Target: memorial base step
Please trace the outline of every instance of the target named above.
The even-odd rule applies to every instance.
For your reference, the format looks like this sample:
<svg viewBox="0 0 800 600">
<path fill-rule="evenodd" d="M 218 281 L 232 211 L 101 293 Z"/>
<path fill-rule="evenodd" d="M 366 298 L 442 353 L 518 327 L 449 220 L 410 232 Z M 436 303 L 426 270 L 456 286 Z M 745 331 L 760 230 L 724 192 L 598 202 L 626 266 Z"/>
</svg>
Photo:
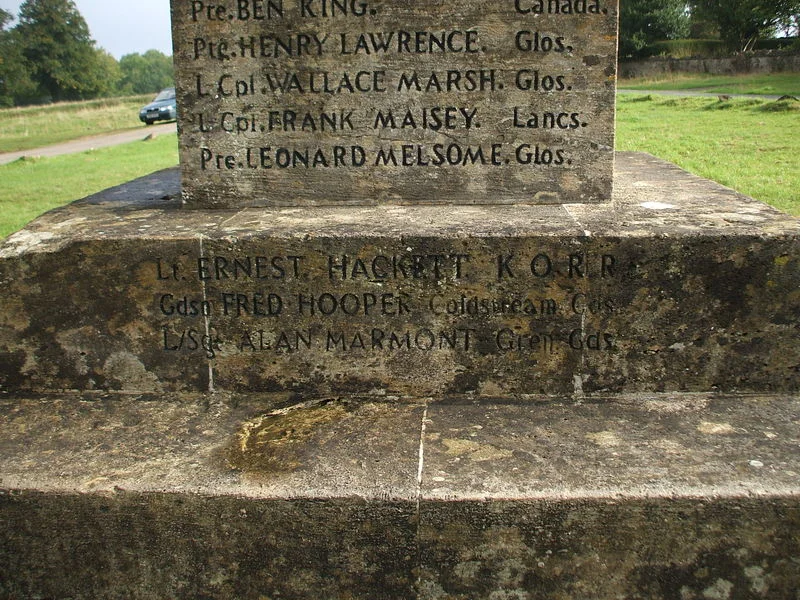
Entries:
<svg viewBox="0 0 800 600">
<path fill-rule="evenodd" d="M 0 400 L 0 594 L 5 598 L 187 598 L 451 600 L 563 598 L 765 598 L 795 598 L 800 585 L 800 506 L 799 397 L 794 395 L 644 394 L 584 399 L 381 399 L 344 396 L 305 401 L 278 394 L 147 395 L 75 393 L 5 397 Z"/>
<path fill-rule="evenodd" d="M 463 394 L 483 397 L 651 392 L 799 392 L 800 388 L 800 293 L 800 221 L 752 199 L 642 153 L 617 154 L 614 201 L 606 205 L 325 207 L 202 211 L 181 209 L 178 170 L 157 173 L 47 214 L 0 245 L 0 391 L 109 390 L 128 392 L 290 392 L 303 397 L 379 393 L 417 397 Z"/>
</svg>

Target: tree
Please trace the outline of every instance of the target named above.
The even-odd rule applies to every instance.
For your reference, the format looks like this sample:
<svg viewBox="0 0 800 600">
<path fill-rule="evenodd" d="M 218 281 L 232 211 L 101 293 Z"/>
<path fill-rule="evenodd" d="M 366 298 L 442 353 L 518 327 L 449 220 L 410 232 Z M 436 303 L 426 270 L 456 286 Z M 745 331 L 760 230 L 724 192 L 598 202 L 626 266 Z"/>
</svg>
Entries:
<svg viewBox="0 0 800 600">
<path fill-rule="evenodd" d="M 96 65 L 93 71 L 94 82 L 92 86 L 95 88 L 94 96 L 107 97 L 119 94 L 119 85 L 122 76 L 118 61 L 108 52 L 101 48 L 95 48 L 95 59 Z"/>
<path fill-rule="evenodd" d="M 107 57 L 98 52 L 87 25 L 72 0 L 25 0 L 20 8 L 19 23 L 14 30 L 32 81 L 38 86 L 41 95 L 48 96 L 54 101 L 90 98 L 99 95 L 106 85 L 102 78 L 107 74 Z"/>
<path fill-rule="evenodd" d="M 9 106 L 13 105 L 13 100 L 9 88 L 9 72 L 10 68 L 9 59 L 9 54 L 11 49 L 10 36 L 10 32 L 6 31 L 6 27 L 13 19 L 13 15 L 6 10 L 0 9 L 0 106 Z"/>
<path fill-rule="evenodd" d="M 165 55 L 157 50 L 149 50 L 142 55 L 135 53 L 126 55 L 121 58 L 119 64 L 121 75 L 120 89 L 124 93 L 137 94 L 154 93 L 164 88 L 172 86 L 174 81 L 173 65 L 171 57 Z"/>
<path fill-rule="evenodd" d="M 620 13 L 620 55 L 625 56 L 638 56 L 650 44 L 656 41 L 681 38 L 688 34 L 689 22 L 689 14 L 686 0 L 621 0 Z"/>
<path fill-rule="evenodd" d="M 800 0 L 694 0 L 693 9 L 700 18 L 713 22 L 718 26 L 721 38 L 733 46 L 743 51 L 751 50 L 759 38 L 774 35 L 778 27 L 789 24 L 800 14 Z"/>
<path fill-rule="evenodd" d="M 0 9 L 0 106 L 13 106 L 20 101 L 30 101 L 36 97 L 36 86 L 30 79 L 27 67 L 18 42 L 18 37 L 14 29 L 8 29 L 8 25 L 13 21 L 13 15 L 7 11 Z"/>
</svg>

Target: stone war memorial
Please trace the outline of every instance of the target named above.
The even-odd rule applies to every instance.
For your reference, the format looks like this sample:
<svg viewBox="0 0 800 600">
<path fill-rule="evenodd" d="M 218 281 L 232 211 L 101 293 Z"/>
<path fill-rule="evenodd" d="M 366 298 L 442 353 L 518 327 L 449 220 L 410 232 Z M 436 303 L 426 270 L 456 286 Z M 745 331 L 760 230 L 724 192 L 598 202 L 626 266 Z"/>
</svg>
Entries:
<svg viewBox="0 0 800 600">
<path fill-rule="evenodd" d="M 795 598 L 800 585 L 800 222 L 763 204 L 648 155 L 613 151 L 618 7 L 616 0 L 467 0 L 452 5 L 433 0 L 171 0 L 181 165 L 80 200 L 42 216 L 0 246 L 0 598 L 187 598 L 447 600 Z"/>
</svg>

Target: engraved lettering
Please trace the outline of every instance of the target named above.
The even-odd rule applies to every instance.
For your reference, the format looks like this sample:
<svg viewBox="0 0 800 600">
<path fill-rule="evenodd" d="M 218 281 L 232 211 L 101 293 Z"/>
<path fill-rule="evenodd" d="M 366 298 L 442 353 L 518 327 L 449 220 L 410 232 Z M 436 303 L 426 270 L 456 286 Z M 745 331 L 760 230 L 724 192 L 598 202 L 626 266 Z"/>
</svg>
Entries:
<svg viewBox="0 0 800 600">
<path fill-rule="evenodd" d="M 494 337 L 495 344 L 497 349 L 503 352 L 538 352 L 544 354 L 553 354 L 555 346 L 555 338 L 552 334 L 520 333 L 508 328 L 504 328 L 497 331 Z"/>
<path fill-rule="evenodd" d="M 414 54 L 459 53 L 474 54 L 482 51 L 477 30 L 461 30 L 434 32 L 424 31 L 398 31 L 363 33 L 352 35 L 345 33 L 339 34 L 340 50 L 341 55 L 368 55 L 382 53 L 395 52 L 399 54 L 410 53 Z"/>
<path fill-rule="evenodd" d="M 330 352 L 350 352 L 354 351 L 409 352 L 418 351 L 429 352 L 437 350 L 451 350 L 469 352 L 473 347 L 476 330 L 469 328 L 460 328 L 437 331 L 425 328 L 415 330 L 397 331 L 389 331 L 377 328 L 361 331 L 327 330 L 326 335 L 325 351 Z"/>
<path fill-rule="evenodd" d="M 601 9 L 600 0 L 514 0 L 514 6 L 517 13 L 527 15 L 556 14 L 605 14 L 607 10 Z"/>
<path fill-rule="evenodd" d="M 455 91 L 460 92 L 482 92 L 493 91 L 502 89 L 502 85 L 499 80 L 497 71 L 493 69 L 482 69 L 480 70 L 450 70 L 442 72 L 433 71 L 428 73 L 413 71 L 400 73 L 396 88 L 396 92 L 451 93 Z"/>
<path fill-rule="evenodd" d="M 434 131 L 460 129 L 469 129 L 480 126 L 476 119 L 478 109 L 472 109 L 461 107 L 438 107 L 422 108 L 418 110 L 410 109 L 399 115 L 395 116 L 392 110 L 384 111 L 378 110 L 373 125 L 373 129 L 429 129 Z"/>
<path fill-rule="evenodd" d="M 599 332 L 587 333 L 580 329 L 574 329 L 569 336 L 569 346 L 574 350 L 609 351 L 615 349 L 615 339 L 612 333 L 604 332 Z"/>
<path fill-rule="evenodd" d="M 300 0 L 300 10 L 302 18 L 329 18 L 353 16 L 358 17 L 362 17 L 368 14 L 368 4 L 357 0 Z"/>
<path fill-rule="evenodd" d="M 213 280 L 262 280 L 266 279 L 281 280 L 288 278 L 297 278 L 301 277 L 302 265 L 306 257 L 298 255 L 288 255 L 284 256 L 230 256 L 198 257 L 197 262 L 197 278 L 202 281 Z"/>
<path fill-rule="evenodd" d="M 617 6 L 598 0 L 514 0 L 496 5 L 471 0 L 456 10 L 442 4 L 375 3 L 368 0 L 223 0 L 191 0 L 175 12 L 176 66 L 181 144 L 185 173 L 182 197 L 187 206 L 226 207 L 353 205 L 361 201 L 380 204 L 499 204 L 609 201 L 613 155 L 614 78 L 616 74 Z"/>
</svg>

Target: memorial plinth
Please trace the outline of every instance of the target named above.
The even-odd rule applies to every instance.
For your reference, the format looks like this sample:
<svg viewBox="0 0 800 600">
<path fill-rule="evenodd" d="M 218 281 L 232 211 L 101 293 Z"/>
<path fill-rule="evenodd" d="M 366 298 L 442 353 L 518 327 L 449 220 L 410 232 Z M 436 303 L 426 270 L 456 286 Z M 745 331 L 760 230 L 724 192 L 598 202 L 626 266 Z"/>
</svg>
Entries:
<svg viewBox="0 0 800 600">
<path fill-rule="evenodd" d="M 177 170 L 151 175 L 50 213 L 8 239 L 0 250 L 1 306 L 0 515 L 0 594 L 10 597 L 137 597 L 421 599 L 523 597 L 782 598 L 800 586 L 798 479 L 798 222 L 780 212 L 645 155 L 619 155 L 613 206 L 519 206 L 463 208 L 456 222 L 440 207 L 181 210 Z M 229 347 L 230 332 L 301 330 L 268 297 L 275 292 L 289 308 L 297 294 L 335 294 L 374 295 L 382 316 L 318 311 L 305 317 L 312 347 Z M 475 331 L 469 349 L 407 343 L 364 348 L 331 344 L 329 330 L 388 328 Z M 331 268 L 328 257 L 410 256 L 403 279 L 361 275 L 362 267 Z M 511 298 L 554 297 L 554 309 L 545 316 L 520 314 L 523 304 L 507 299 L 496 312 L 472 314 L 460 298 Z M 379 293 L 418 308 L 420 298 L 455 298 L 453 313 L 401 309 Z M 545 324 L 553 332 L 553 355 L 544 361 L 531 342 Z M 540 282 L 520 268 L 547 255 L 554 271 Z M 491 346 L 486 332 L 514 331 L 514 347 Z M 304 282 L 286 281 L 296 271 L 318 274 Z"/>
<path fill-rule="evenodd" d="M 613 152 L 617 3 L 597 0 L 511 0 L 493 4 L 330 0 L 238 0 L 234 3 L 172 0 L 181 168 L 159 172 L 50 212 L 0 244 L 0 596 L 11 598 L 223 598 L 303 600 L 518 600 L 538 598 L 768 599 L 793 597 L 800 584 L 800 328 L 800 221 L 648 155 Z"/>
<path fill-rule="evenodd" d="M 608 202 L 612 185 L 617 41 L 617 2 L 593 0 L 462 2 L 455 5 L 437 0 L 427 2 L 279 0 L 217 4 L 173 0 L 172 7 L 184 200 L 190 208 L 266 206 L 397 204 L 482 204 Z"/>
<path fill-rule="evenodd" d="M 0 254 L 6 311 L 0 321 L 0 382 L 8 389 L 36 391 L 60 390 L 289 392 L 309 396 L 352 393 L 423 397 L 444 394 L 482 397 L 654 391 L 797 391 L 800 359 L 796 314 L 800 314 L 798 222 L 754 201 L 642 154 L 619 157 L 614 208 L 596 205 L 463 207 L 457 218 L 441 207 L 257 209 L 205 212 L 180 210 L 176 172 L 167 172 L 107 192 L 51 214 L 9 239 Z"/>
</svg>

